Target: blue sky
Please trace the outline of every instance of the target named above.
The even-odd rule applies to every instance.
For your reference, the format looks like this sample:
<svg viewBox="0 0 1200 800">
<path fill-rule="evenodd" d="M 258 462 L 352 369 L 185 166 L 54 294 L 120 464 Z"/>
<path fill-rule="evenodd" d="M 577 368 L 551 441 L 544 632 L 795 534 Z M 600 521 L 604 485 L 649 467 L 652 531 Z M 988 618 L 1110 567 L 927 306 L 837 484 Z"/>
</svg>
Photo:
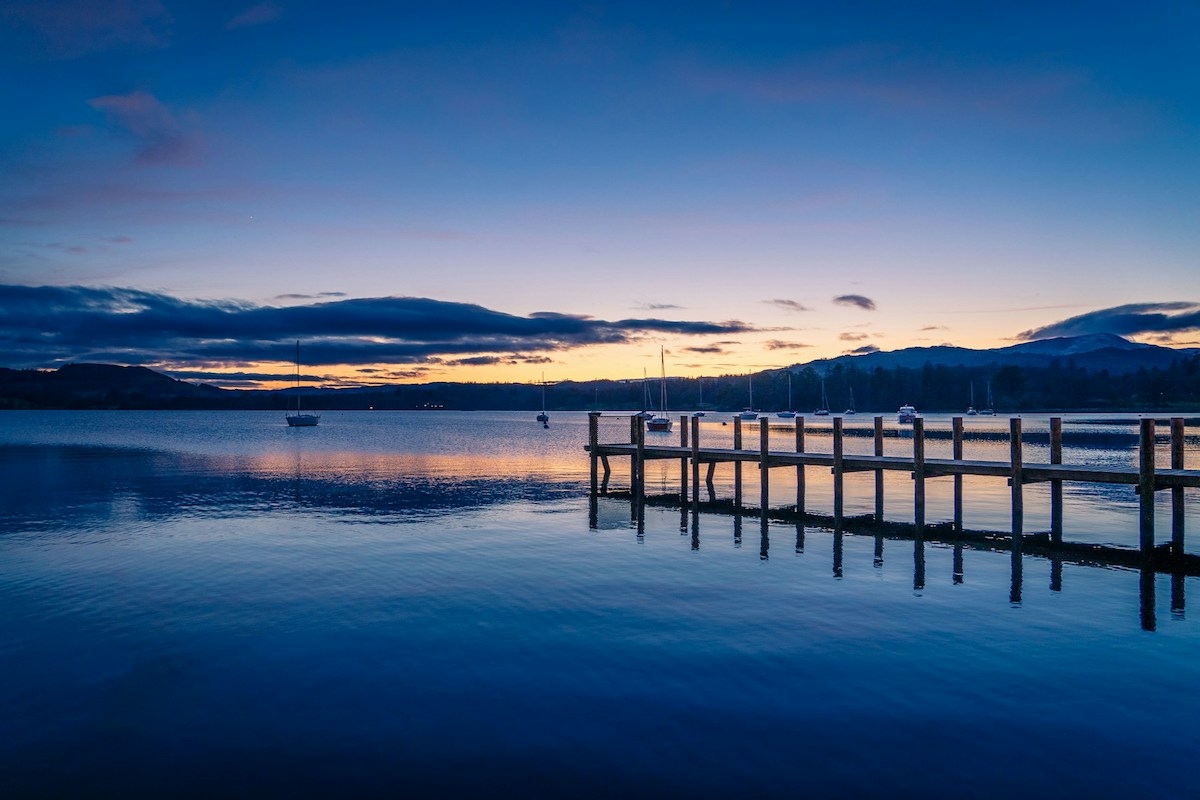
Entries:
<svg viewBox="0 0 1200 800">
<path fill-rule="evenodd" d="M 626 377 L 652 366 L 661 344 L 673 374 L 717 374 L 785 365 L 854 350 L 949 343 L 985 348 L 1076 329 L 1109 330 L 1148 342 L 1195 345 L 1200 304 L 1200 67 L 1195 48 L 1200 8 L 1195 4 L 896 4 L 612 3 L 454 4 L 72 0 L 55 3 L 0 1 L 0 62 L 5 72 L 0 140 L 0 365 L 29 367 L 92 359 L 146 364 L 174 372 L 272 375 L 296 337 L 308 342 L 313 374 L 331 381 Z M 441 317 L 460 327 L 405 323 Z"/>
</svg>

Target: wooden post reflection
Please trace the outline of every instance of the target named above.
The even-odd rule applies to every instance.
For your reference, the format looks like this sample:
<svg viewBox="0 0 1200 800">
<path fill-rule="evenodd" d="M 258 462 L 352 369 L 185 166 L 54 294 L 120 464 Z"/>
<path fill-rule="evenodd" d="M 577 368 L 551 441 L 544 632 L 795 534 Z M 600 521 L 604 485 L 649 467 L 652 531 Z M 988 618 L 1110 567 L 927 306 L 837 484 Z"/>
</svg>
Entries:
<svg viewBox="0 0 1200 800">
<path fill-rule="evenodd" d="M 1059 480 L 1051 480 L 1051 541 L 1056 544 L 1062 544 L 1063 502 L 1063 482 Z M 1050 420 L 1050 464 L 1062 464 L 1062 418 L 1053 416 Z"/>
<path fill-rule="evenodd" d="M 953 479 L 953 488 L 954 492 L 953 505 L 953 526 L 956 534 L 961 534 L 963 529 L 963 500 L 962 496 L 963 478 L 962 474 L 954 474 Z M 963 460 L 963 417 L 955 415 L 952 419 L 952 458 L 956 460 Z"/>
<path fill-rule="evenodd" d="M 834 523 L 833 548 L 833 575 L 838 578 L 843 577 L 843 532 L 840 524 L 835 517 Z"/>
<path fill-rule="evenodd" d="M 765 514 L 761 517 L 760 536 L 760 553 L 759 551 L 760 560 L 767 560 L 769 557 L 769 536 L 768 521 Z"/>
<path fill-rule="evenodd" d="M 1061 558 L 1055 558 L 1051 557 L 1051 576 L 1050 587 L 1051 591 L 1058 592 L 1062 592 L 1063 563 Z"/>
<path fill-rule="evenodd" d="M 734 541 L 735 547 L 740 547 L 742 542 L 742 536 L 743 520 L 741 514 L 734 514 Z"/>
<path fill-rule="evenodd" d="M 953 547 L 952 576 L 952 583 L 956 585 L 962 584 L 964 580 L 963 546 L 961 542 L 956 542 Z"/>
<path fill-rule="evenodd" d="M 919 533 L 914 542 L 914 578 L 913 585 L 914 591 L 922 591 L 925 585 L 925 544 L 922 537 Z"/>
<path fill-rule="evenodd" d="M 1155 572 L 1151 563 L 1143 563 L 1140 569 L 1140 580 L 1139 593 L 1141 626 L 1144 631 L 1156 631 L 1156 599 Z"/>
<path fill-rule="evenodd" d="M 1171 576 L 1171 611 L 1173 615 L 1182 618 L 1185 612 L 1185 574 L 1180 571 L 1174 571 Z"/>
<path fill-rule="evenodd" d="M 1010 595 L 1009 599 L 1011 604 L 1020 604 L 1022 600 L 1023 570 L 1023 558 L 1020 549 L 1014 548 L 1011 552 L 1011 574 Z"/>
</svg>

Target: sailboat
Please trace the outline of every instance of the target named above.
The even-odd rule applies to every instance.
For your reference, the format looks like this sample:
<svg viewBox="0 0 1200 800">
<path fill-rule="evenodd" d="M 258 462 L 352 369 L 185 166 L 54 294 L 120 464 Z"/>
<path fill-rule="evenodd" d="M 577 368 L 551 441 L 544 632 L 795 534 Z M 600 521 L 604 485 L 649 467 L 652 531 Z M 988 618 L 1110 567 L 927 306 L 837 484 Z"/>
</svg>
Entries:
<svg viewBox="0 0 1200 800">
<path fill-rule="evenodd" d="M 660 385 L 660 415 L 656 415 L 647 420 L 646 425 L 648 431 L 655 432 L 672 432 L 672 421 L 667 410 L 667 399 L 665 369 L 665 351 L 660 347 L 661 374 Z"/>
<path fill-rule="evenodd" d="M 821 385 L 821 405 L 813 412 L 815 416 L 827 416 L 830 414 L 828 401 L 826 395 L 825 382 L 822 378 Z"/>
<path fill-rule="evenodd" d="M 642 410 L 635 415 L 647 420 L 653 418 L 654 413 L 651 409 L 650 395 L 649 390 L 648 379 L 644 368 L 643 383 L 643 393 Z"/>
<path fill-rule="evenodd" d="M 849 390 L 850 394 L 850 403 L 848 408 L 844 411 L 844 415 L 856 415 L 856 406 L 854 398 L 852 386 Z"/>
<path fill-rule="evenodd" d="M 741 420 L 756 420 L 758 416 L 757 412 L 753 411 L 753 395 L 752 376 L 748 376 L 749 392 L 749 406 L 741 412 L 738 415 Z"/>
<path fill-rule="evenodd" d="M 296 346 L 296 407 L 295 414 L 286 414 L 285 418 L 288 426 L 293 427 L 309 427 L 318 425 L 320 417 L 318 414 L 304 413 L 300 411 L 300 371 L 299 342 L 297 339 Z"/>
<path fill-rule="evenodd" d="M 995 416 L 990 380 L 987 384 L 987 405 L 985 409 L 979 412 L 980 415 L 991 416 Z"/>
<path fill-rule="evenodd" d="M 548 427 L 549 416 L 546 412 L 545 391 L 545 387 L 544 372 L 541 376 L 542 400 L 542 410 L 536 417 L 536 421 L 543 423 L 544 427 Z"/>
<path fill-rule="evenodd" d="M 974 407 L 974 399 L 973 380 L 970 384 L 970 403 L 966 413 L 967 416 L 975 416 L 979 413 Z"/>
<path fill-rule="evenodd" d="M 777 418 L 793 419 L 796 417 L 796 413 L 793 409 L 792 400 L 792 374 L 790 368 L 787 373 L 788 381 L 788 397 L 787 408 L 788 410 L 777 412 Z"/>
</svg>

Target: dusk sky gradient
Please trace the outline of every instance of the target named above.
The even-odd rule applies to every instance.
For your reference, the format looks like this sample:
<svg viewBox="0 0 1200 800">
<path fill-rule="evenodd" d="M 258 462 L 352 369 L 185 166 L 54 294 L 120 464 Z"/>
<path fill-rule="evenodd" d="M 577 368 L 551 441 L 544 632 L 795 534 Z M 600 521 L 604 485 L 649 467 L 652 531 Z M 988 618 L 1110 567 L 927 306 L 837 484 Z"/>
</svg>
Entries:
<svg viewBox="0 0 1200 800">
<path fill-rule="evenodd" d="M 937 344 L 990 348 L 1046 336 L 1106 331 L 1157 344 L 1196 346 L 1200 331 L 1200 3 L 463 3 L 173 2 L 169 0 L 0 1 L 0 304 L 0 367 L 55 367 L 70 360 L 142 364 L 191 379 L 227 372 L 226 386 L 266 385 L 286 374 L 294 340 L 303 339 L 307 374 L 330 384 L 425 380 L 520 381 L 633 377 L 656 371 L 660 344 L 673 375 L 711 375 L 772 368 L 853 351 Z"/>
</svg>

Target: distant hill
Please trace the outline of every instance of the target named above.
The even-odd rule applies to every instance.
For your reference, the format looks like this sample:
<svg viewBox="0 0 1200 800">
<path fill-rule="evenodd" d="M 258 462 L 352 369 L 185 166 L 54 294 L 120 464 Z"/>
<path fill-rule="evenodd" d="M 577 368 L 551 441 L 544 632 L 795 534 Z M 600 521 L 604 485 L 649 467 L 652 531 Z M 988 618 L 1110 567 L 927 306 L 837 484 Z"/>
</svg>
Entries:
<svg viewBox="0 0 1200 800">
<path fill-rule="evenodd" d="M 1200 408 L 1200 349 L 1174 349 L 1135 343 L 1117 336 L 1097 335 L 1042 340 L 989 350 L 949 347 L 924 347 L 824 359 L 781 369 L 766 370 L 750 375 L 757 407 L 768 411 L 786 408 L 790 383 L 795 409 L 814 408 L 823 388 L 838 409 L 856 399 L 858 411 L 892 411 L 902 404 L 914 404 L 923 411 L 965 410 L 974 393 L 978 403 L 991 388 L 997 411 Z M 181 381 L 146 368 L 100 364 L 68 364 L 54 371 L 0 369 L 0 409 L 250 409 L 283 411 L 294 396 L 294 390 L 235 390 Z M 305 389 L 305 407 L 315 410 L 386 409 L 529 410 L 541 406 L 541 387 L 530 383 L 452 383 L 441 382 L 344 389 Z M 568 381 L 549 385 L 546 394 L 547 409 L 637 410 L 643 407 L 643 379 Z M 670 409 L 737 410 L 748 402 L 746 374 L 698 378 L 668 378 Z"/>
<path fill-rule="evenodd" d="M 1055 360 L 1072 362 L 1076 367 L 1092 371 L 1107 371 L 1113 374 L 1126 374 L 1144 368 L 1165 368 L 1182 357 L 1200 353 L 1200 348 L 1177 349 L 1133 342 L 1112 333 L 1039 340 L 1001 348 L 980 350 L 950 346 L 917 347 L 863 354 L 851 354 L 799 364 L 796 368 L 810 367 L 823 374 L 839 364 L 846 368 L 853 366 L 863 370 L 902 368 L 915 369 L 930 364 L 934 366 L 981 368 L 991 366 L 1014 366 L 1030 368 L 1045 368 Z"/>
</svg>

